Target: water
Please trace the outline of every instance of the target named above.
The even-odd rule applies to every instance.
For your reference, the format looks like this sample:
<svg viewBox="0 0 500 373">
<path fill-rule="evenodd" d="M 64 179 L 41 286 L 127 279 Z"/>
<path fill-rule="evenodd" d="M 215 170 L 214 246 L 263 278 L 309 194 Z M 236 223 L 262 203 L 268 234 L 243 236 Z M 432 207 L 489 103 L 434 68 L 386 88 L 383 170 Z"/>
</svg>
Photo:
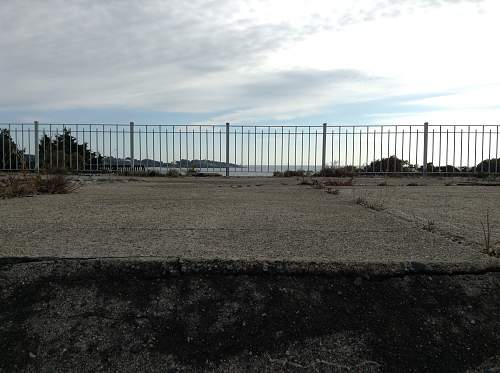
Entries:
<svg viewBox="0 0 500 373">
<path fill-rule="evenodd" d="M 229 167 L 229 176 L 272 176 L 274 171 L 279 171 L 283 172 L 289 170 L 293 171 L 300 170 L 309 171 L 313 173 L 321 171 L 321 166 L 307 165 L 303 166 L 287 165 L 249 165 L 251 166 L 237 167 Z M 205 173 L 216 173 L 225 175 L 226 170 L 224 167 L 204 168 L 194 167 L 195 171 Z M 148 167 L 147 170 L 153 170 L 158 172 L 165 173 L 168 171 L 165 167 L 160 168 L 158 167 Z M 184 174 L 188 169 L 184 168 L 180 169 L 176 168 Z"/>
</svg>

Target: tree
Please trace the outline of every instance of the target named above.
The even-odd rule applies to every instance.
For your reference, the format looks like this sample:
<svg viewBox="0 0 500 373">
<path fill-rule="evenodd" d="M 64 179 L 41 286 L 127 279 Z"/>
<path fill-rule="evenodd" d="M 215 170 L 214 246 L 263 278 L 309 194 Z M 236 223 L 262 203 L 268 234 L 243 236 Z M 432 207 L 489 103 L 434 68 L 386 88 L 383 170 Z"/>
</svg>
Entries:
<svg viewBox="0 0 500 373">
<path fill-rule="evenodd" d="M 8 129 L 0 129 L 0 169 L 9 170 L 24 169 L 25 167 L 24 149 L 19 149 L 18 145 L 14 142 Z"/>
<path fill-rule="evenodd" d="M 99 164 L 102 166 L 102 155 L 90 151 L 87 143 L 78 144 L 77 139 L 71 135 L 69 130 L 63 128 L 63 133 L 56 136 L 52 139 L 45 134 L 40 141 L 39 146 L 40 168 L 48 169 L 85 170 L 97 170 Z"/>
<path fill-rule="evenodd" d="M 372 161 L 369 165 L 364 168 L 368 172 L 409 172 L 412 167 L 411 166 L 408 161 L 400 159 L 393 155 L 388 158 L 383 158 L 379 160 Z"/>
<path fill-rule="evenodd" d="M 476 172 L 481 173 L 500 173 L 500 158 L 494 159 L 496 158 L 491 158 L 493 159 L 488 159 L 484 160 L 478 164 L 477 164 L 476 168 Z"/>
</svg>

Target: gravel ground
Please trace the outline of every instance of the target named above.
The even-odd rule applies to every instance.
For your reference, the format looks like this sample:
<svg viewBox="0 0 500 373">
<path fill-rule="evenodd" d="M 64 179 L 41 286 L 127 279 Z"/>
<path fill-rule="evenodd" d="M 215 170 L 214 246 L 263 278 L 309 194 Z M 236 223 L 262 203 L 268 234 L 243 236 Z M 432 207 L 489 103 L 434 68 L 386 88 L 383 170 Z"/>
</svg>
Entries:
<svg viewBox="0 0 500 373">
<path fill-rule="evenodd" d="M 336 195 L 298 183 L 297 178 L 138 178 L 102 177 L 80 177 L 84 185 L 77 192 L 65 195 L 41 195 L 32 197 L 0 200 L 0 256 L 61 257 L 111 257 L 150 256 L 196 258 L 309 260 L 318 261 L 396 262 L 404 261 L 435 262 L 483 262 L 496 260 L 481 252 L 480 221 L 489 209 L 494 238 L 500 236 L 500 211 L 493 208 L 500 197 L 500 186 L 444 186 L 445 183 L 471 183 L 462 179 L 357 178 L 353 186 L 338 187 L 340 193 Z M 358 205 L 354 201 L 359 196 L 379 201 L 385 210 L 377 211 Z M 435 222 L 431 232 L 422 228 L 430 221 Z"/>
</svg>

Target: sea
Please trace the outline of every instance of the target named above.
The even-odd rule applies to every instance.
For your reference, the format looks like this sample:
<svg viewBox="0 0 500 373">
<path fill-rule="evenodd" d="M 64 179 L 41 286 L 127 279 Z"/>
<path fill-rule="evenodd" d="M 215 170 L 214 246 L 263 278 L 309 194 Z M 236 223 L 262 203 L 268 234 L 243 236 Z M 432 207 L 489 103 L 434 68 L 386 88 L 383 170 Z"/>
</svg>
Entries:
<svg viewBox="0 0 500 373">
<path fill-rule="evenodd" d="M 273 176 L 274 171 L 284 172 L 288 170 L 293 171 L 303 170 L 304 171 L 313 173 L 318 172 L 322 169 L 320 165 L 280 165 L 247 165 L 239 167 L 229 167 L 229 176 Z M 217 173 L 225 176 L 226 171 L 226 167 L 217 167 L 203 168 L 195 167 L 194 170 L 203 173 Z M 166 173 L 169 169 L 162 167 L 148 167 L 147 170 L 153 170 L 162 173 Z M 182 168 L 177 168 L 180 172 L 185 173 L 190 169 Z"/>
</svg>

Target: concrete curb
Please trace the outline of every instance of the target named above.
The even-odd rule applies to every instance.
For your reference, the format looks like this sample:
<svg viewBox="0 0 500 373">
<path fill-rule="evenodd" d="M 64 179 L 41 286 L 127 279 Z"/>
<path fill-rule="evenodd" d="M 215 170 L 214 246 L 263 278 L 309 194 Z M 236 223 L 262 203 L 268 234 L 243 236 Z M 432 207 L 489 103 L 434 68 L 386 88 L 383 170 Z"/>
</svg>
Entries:
<svg viewBox="0 0 500 373">
<path fill-rule="evenodd" d="M 23 274 L 27 277 L 49 277 L 88 276 L 92 277 L 102 275 L 115 277 L 127 275 L 143 278 L 159 278 L 182 275 L 195 274 L 220 275 L 305 275 L 362 277 L 367 279 L 376 278 L 398 277 L 412 275 L 448 275 L 477 274 L 495 272 L 500 272 L 500 260 L 493 258 L 479 262 L 431 262 L 425 263 L 413 261 L 403 262 L 351 262 L 345 261 L 337 262 L 258 260 L 196 259 L 148 257 L 103 258 L 17 258 L 0 258 L 0 272 L 13 271 L 19 275 Z"/>
</svg>

